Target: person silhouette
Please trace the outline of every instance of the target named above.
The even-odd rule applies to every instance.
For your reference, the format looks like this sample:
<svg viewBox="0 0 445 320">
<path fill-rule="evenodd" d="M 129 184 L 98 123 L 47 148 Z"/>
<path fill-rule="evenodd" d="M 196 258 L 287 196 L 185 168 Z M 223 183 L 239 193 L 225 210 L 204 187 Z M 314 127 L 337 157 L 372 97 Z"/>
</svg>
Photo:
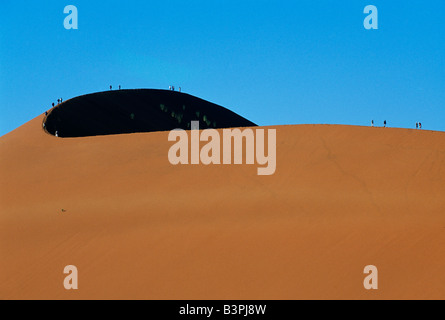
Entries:
<svg viewBox="0 0 445 320">
<path fill-rule="evenodd" d="M 110 85 L 110 90 L 112 90 L 112 85 Z"/>
<path fill-rule="evenodd" d="M 417 123 L 416 121 L 416 129 L 418 129 L 419 125 L 418 121 Z"/>
<path fill-rule="evenodd" d="M 386 127 L 387 122 L 388 121 L 384 120 L 384 127 Z"/>
<path fill-rule="evenodd" d="M 374 120 L 371 121 L 371 126 L 374 127 Z"/>
<path fill-rule="evenodd" d="M 422 129 L 422 126 L 420 122 L 419 123 L 419 129 Z"/>
</svg>

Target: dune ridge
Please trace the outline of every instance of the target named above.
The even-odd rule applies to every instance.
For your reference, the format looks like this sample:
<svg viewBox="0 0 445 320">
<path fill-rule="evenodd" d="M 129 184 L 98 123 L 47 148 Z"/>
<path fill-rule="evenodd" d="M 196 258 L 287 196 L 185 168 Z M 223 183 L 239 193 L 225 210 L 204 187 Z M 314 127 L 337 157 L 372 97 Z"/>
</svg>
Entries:
<svg viewBox="0 0 445 320">
<path fill-rule="evenodd" d="M 177 128 L 184 129 L 190 129 L 190 122 L 194 120 L 201 121 L 201 129 L 256 126 L 256 124 L 223 107 L 191 95 L 177 91 L 153 89 L 127 89 L 99 92 L 80 96 L 70 99 L 52 108 L 44 119 L 45 129 L 48 133 L 62 137 L 78 137 L 132 133 L 163 131 L 169 131 Z"/>
</svg>

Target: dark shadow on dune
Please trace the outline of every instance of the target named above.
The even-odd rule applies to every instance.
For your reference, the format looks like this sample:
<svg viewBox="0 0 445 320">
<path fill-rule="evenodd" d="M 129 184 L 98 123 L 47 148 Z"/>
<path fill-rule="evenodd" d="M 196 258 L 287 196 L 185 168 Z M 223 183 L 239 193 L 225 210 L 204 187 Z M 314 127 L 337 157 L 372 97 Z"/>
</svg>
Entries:
<svg viewBox="0 0 445 320">
<path fill-rule="evenodd" d="M 48 133 L 55 135 L 56 131 L 59 137 L 79 137 L 144 132 L 167 131 L 177 128 L 189 130 L 191 121 L 199 120 L 200 129 L 257 126 L 254 123 L 223 107 L 184 93 L 167 90 L 143 89 L 135 89 L 131 90 L 118 90 L 95 93 L 77 97 L 66 101 L 50 110 L 45 120 L 45 127 Z"/>
</svg>

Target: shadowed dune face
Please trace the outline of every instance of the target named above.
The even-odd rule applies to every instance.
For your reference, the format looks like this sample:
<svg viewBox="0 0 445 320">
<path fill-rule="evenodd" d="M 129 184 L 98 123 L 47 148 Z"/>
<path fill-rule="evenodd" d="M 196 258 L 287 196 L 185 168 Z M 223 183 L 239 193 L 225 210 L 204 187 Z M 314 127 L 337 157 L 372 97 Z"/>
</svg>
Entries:
<svg viewBox="0 0 445 320">
<path fill-rule="evenodd" d="M 167 132 L 159 132 L 66 139 L 58 139 L 43 132 L 41 116 L 0 138 L 0 298 L 117 299 L 445 299 L 445 134 L 441 132 L 325 125 L 277 126 L 277 170 L 273 176 L 258 176 L 253 165 L 170 165 L 167 156 L 170 145 Z M 366 291 L 363 286 L 365 265 L 375 265 L 379 272 L 379 290 Z M 79 272 L 79 290 L 65 290 L 63 269 L 66 265 L 75 265 Z"/>
<path fill-rule="evenodd" d="M 48 132 L 53 135 L 57 132 L 59 137 L 79 137 L 128 133 L 162 131 L 172 130 L 176 128 L 189 129 L 191 120 L 199 120 L 202 129 L 211 128 L 222 128 L 255 126 L 254 123 L 225 108 L 190 95 L 173 91 L 149 89 L 135 89 L 131 90 L 120 90 L 95 93 L 77 97 L 66 101 L 51 110 L 44 121 Z"/>
</svg>

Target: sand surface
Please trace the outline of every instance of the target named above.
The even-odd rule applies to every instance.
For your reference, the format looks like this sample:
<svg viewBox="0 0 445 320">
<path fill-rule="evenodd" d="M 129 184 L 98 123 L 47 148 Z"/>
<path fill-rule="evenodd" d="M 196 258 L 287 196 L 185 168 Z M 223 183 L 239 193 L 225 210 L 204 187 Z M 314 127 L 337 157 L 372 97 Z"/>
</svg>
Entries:
<svg viewBox="0 0 445 320">
<path fill-rule="evenodd" d="M 257 176 L 257 165 L 170 165 L 167 156 L 171 143 L 167 141 L 168 132 L 131 134 L 76 138 L 56 138 L 42 131 L 41 116 L 0 138 L 0 299 L 328 299 L 445 299 L 445 133 L 403 129 L 318 125 L 277 126 L 277 170 L 273 176 Z M 363 267 L 374 264 L 379 269 L 379 289 L 368 291 L 363 288 Z M 76 265 L 79 272 L 79 289 L 67 291 L 63 286 L 65 265 Z"/>
</svg>

